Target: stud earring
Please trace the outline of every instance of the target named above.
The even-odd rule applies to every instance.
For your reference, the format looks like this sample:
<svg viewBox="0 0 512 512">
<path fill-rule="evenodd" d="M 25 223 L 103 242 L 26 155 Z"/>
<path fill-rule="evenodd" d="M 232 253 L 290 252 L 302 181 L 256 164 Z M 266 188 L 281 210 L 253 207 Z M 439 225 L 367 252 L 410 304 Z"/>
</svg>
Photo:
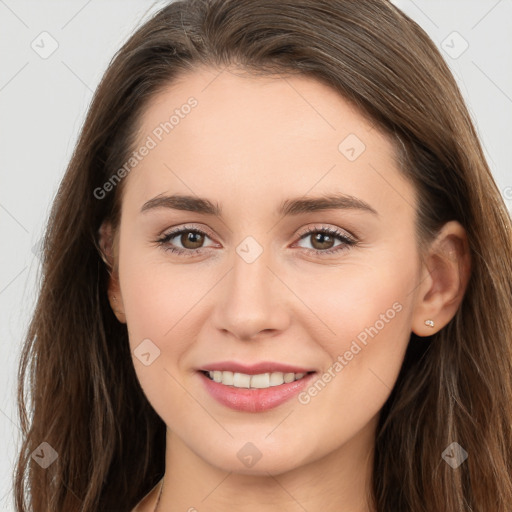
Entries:
<svg viewBox="0 0 512 512">
<path fill-rule="evenodd" d="M 425 320 L 425 322 L 424 322 L 426 326 L 433 328 L 434 326 L 435 325 L 433 320 L 427 319 L 429 320 Z"/>
</svg>

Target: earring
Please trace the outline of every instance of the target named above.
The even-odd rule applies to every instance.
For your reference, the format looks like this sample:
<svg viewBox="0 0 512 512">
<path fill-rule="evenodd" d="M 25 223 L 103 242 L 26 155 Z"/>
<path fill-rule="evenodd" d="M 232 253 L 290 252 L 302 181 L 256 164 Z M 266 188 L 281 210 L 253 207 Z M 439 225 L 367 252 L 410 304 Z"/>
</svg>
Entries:
<svg viewBox="0 0 512 512">
<path fill-rule="evenodd" d="M 434 328 L 434 324 L 435 325 L 433 320 L 427 319 L 429 320 L 425 320 L 425 322 L 424 322 L 426 326 L 428 326 L 432 328 Z"/>
</svg>

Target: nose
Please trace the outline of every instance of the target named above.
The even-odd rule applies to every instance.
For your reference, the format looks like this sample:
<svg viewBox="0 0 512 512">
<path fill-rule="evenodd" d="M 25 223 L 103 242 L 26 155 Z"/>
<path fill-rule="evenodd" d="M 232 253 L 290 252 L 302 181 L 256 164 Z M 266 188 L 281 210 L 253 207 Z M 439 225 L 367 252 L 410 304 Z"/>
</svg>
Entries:
<svg viewBox="0 0 512 512">
<path fill-rule="evenodd" d="M 215 306 L 214 321 L 216 328 L 241 340 L 252 340 L 256 338 L 274 336 L 286 329 L 290 322 L 290 311 L 287 307 L 287 293 L 289 298 L 290 293 L 278 275 L 280 273 L 272 268 L 266 250 L 256 260 L 250 263 L 235 253 L 232 268 L 219 285 L 221 289 L 220 297 Z"/>
</svg>

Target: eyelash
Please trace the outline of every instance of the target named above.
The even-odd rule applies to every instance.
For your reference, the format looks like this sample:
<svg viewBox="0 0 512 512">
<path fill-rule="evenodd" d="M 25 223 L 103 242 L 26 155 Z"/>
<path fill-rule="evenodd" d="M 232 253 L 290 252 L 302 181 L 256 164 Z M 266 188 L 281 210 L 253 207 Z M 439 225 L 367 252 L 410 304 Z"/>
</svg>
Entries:
<svg viewBox="0 0 512 512">
<path fill-rule="evenodd" d="M 312 234 L 320 233 L 338 238 L 343 243 L 330 249 L 322 250 L 303 248 L 308 252 L 312 252 L 321 255 L 328 255 L 341 252 L 352 246 L 356 246 L 358 243 L 355 239 L 348 236 L 343 232 L 333 228 L 323 226 L 320 228 L 316 227 L 309 228 L 299 236 L 299 240 L 306 238 Z M 163 250 L 180 255 L 189 256 L 194 256 L 200 254 L 209 247 L 204 247 L 196 249 L 184 249 L 175 247 L 168 245 L 169 241 L 179 235 L 186 233 L 191 233 L 203 235 L 209 238 L 208 234 L 203 231 L 193 227 L 184 227 L 166 234 L 155 241 Z"/>
</svg>

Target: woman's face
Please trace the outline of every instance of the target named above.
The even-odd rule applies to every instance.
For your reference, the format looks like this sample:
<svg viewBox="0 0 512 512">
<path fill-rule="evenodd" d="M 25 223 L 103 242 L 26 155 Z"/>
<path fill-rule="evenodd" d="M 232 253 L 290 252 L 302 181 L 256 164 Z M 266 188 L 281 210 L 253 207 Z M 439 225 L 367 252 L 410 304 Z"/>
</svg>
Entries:
<svg viewBox="0 0 512 512">
<path fill-rule="evenodd" d="M 142 119 L 133 168 L 126 177 L 118 242 L 119 280 L 118 303 L 125 314 L 135 369 L 147 398 L 173 434 L 174 440 L 209 464 L 227 471 L 275 474 L 302 466 L 334 452 L 352 453 L 370 448 L 379 412 L 394 386 L 408 344 L 421 270 L 415 235 L 415 190 L 399 173 L 391 142 L 333 90 L 310 78 L 260 77 L 201 69 L 184 75 L 151 102 Z M 200 370 L 218 370 L 212 377 L 225 383 L 212 381 Z M 294 384 L 288 381 L 312 371 Z"/>
</svg>

